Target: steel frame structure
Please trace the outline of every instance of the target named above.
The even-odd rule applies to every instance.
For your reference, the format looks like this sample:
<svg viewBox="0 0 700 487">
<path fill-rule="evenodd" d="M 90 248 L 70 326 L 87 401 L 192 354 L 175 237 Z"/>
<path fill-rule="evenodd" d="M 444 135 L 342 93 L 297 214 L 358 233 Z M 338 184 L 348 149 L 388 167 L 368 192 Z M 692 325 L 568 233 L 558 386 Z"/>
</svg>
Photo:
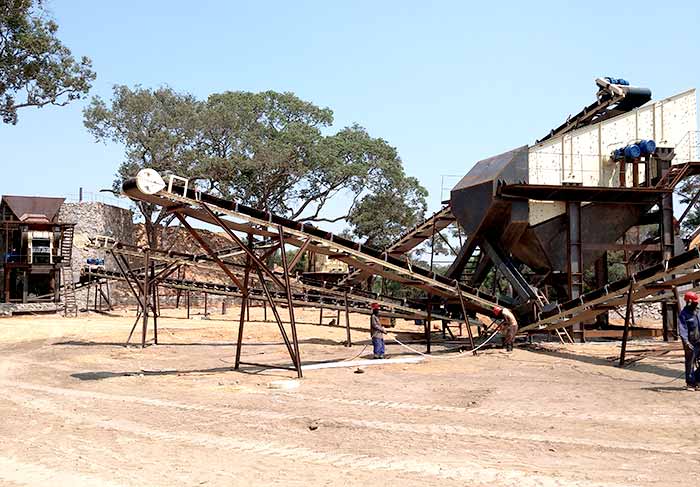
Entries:
<svg viewBox="0 0 700 487">
<path fill-rule="evenodd" d="M 289 262 L 282 251 L 283 272 L 279 272 L 269 268 L 250 245 L 245 245 L 228 256 L 245 257 L 244 263 L 219 258 L 198 232 L 180 214 L 182 226 L 200 243 L 207 255 L 196 255 L 153 249 L 120 243 L 108 238 L 100 237 L 91 240 L 90 247 L 108 252 L 117 263 L 118 272 L 87 267 L 86 273 L 97 278 L 125 280 L 140 308 L 127 340 L 128 344 L 139 321 L 143 322 L 141 345 L 146 346 L 148 315 L 154 316 L 154 343 L 158 344 L 157 331 L 158 303 L 157 286 L 179 290 L 202 292 L 211 294 L 241 298 L 241 306 L 235 368 L 245 365 L 280 367 L 241 361 L 243 331 L 248 301 L 255 300 L 269 304 L 293 365 L 292 369 L 301 377 L 301 364 L 294 312 L 294 307 L 316 307 L 330 309 L 345 313 L 346 346 L 352 346 L 349 312 L 370 314 L 370 302 L 379 302 L 382 316 L 410 319 L 424 319 L 427 325 L 432 319 L 461 322 L 467 313 L 461 290 L 457 292 L 463 315 L 457 316 L 433 313 L 430 301 L 422 310 L 419 304 L 350 288 L 322 287 L 297 280 L 290 271 L 303 255 L 301 249 Z M 170 277 L 175 271 L 184 266 L 189 266 L 218 271 L 231 280 L 231 284 L 196 281 Z M 286 243 L 283 230 L 276 246 L 263 248 L 265 254 L 284 249 Z M 283 321 L 278 309 L 279 304 L 285 305 L 291 311 L 288 322 Z M 144 265 L 140 267 L 131 266 L 127 258 L 143 259 Z M 467 326 L 470 346 L 474 349 L 471 327 Z M 244 243 L 232 231 L 230 237 L 240 245 Z M 429 328 L 426 326 L 428 351 L 430 347 Z M 284 326 L 288 324 L 292 330 L 290 335 Z"/>
</svg>

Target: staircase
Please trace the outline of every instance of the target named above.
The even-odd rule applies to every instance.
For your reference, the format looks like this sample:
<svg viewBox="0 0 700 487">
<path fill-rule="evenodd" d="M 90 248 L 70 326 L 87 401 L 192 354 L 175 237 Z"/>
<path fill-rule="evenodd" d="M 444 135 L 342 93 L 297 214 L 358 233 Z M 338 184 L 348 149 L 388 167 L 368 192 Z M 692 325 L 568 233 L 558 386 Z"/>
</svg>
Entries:
<svg viewBox="0 0 700 487">
<path fill-rule="evenodd" d="M 78 316 L 78 309 L 75 291 L 75 285 L 72 264 L 72 255 L 74 232 L 74 226 L 68 225 L 63 228 L 62 236 L 60 244 L 60 254 L 62 258 L 61 263 L 61 276 L 63 284 L 64 316 L 70 315 L 74 316 Z"/>
<path fill-rule="evenodd" d="M 471 285 L 473 284 L 472 279 L 477 270 L 477 269 L 482 258 L 482 252 L 480 247 L 476 247 L 472 255 L 467 262 L 464 267 L 463 271 L 459 277 L 459 281 L 464 284 Z"/>
<path fill-rule="evenodd" d="M 664 175 L 660 179 L 656 185 L 656 188 L 661 189 L 674 189 L 677 184 L 685 177 L 688 172 L 690 168 L 690 164 L 686 163 L 684 164 L 672 165 Z"/>
</svg>

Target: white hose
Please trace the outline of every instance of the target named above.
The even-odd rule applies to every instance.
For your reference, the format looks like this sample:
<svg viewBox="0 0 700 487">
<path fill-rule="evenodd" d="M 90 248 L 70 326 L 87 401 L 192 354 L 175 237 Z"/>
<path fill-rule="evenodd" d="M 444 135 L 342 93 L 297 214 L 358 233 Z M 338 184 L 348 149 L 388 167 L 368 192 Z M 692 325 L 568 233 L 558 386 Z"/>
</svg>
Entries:
<svg viewBox="0 0 700 487">
<path fill-rule="evenodd" d="M 401 346 L 412 352 L 429 358 L 448 359 L 460 358 L 460 355 L 448 357 L 440 356 L 436 356 L 424 353 L 417 350 L 403 343 L 394 336 L 392 335 L 389 337 L 396 342 Z M 472 350 L 473 351 L 478 351 L 482 347 L 488 343 L 498 332 L 497 329 L 488 339 Z M 445 352 L 457 351 L 461 349 L 449 349 Z"/>
</svg>

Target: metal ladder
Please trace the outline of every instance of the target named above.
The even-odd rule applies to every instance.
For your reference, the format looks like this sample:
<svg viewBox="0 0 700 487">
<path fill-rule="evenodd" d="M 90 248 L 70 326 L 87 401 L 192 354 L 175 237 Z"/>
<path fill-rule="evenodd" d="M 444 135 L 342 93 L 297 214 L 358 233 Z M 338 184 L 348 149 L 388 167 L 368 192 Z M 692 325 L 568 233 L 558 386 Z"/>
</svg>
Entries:
<svg viewBox="0 0 700 487">
<path fill-rule="evenodd" d="M 69 314 L 76 317 L 78 316 L 78 309 L 75 291 L 75 283 L 73 279 L 73 269 L 69 266 L 64 266 L 61 268 L 62 274 L 63 286 L 64 316 L 69 316 Z"/>
<path fill-rule="evenodd" d="M 566 328 L 556 328 L 550 331 L 551 333 L 556 335 L 559 340 L 562 344 L 573 344 L 575 343 L 571 336 L 568 332 Z M 538 288 L 534 287 L 535 292 L 543 305 L 550 304 L 545 294 Z"/>
<path fill-rule="evenodd" d="M 64 317 L 70 314 L 74 316 L 78 316 L 78 309 L 75 291 L 75 285 L 72 265 L 72 253 L 74 233 L 74 226 L 66 226 L 63 230 L 60 246 L 61 258 L 61 267 L 63 287 L 64 311 Z"/>
<path fill-rule="evenodd" d="M 60 254 L 62 257 L 62 261 L 61 261 L 63 265 L 70 265 L 72 257 L 72 253 L 74 233 L 74 226 L 66 226 L 63 230 L 60 246 Z"/>
</svg>

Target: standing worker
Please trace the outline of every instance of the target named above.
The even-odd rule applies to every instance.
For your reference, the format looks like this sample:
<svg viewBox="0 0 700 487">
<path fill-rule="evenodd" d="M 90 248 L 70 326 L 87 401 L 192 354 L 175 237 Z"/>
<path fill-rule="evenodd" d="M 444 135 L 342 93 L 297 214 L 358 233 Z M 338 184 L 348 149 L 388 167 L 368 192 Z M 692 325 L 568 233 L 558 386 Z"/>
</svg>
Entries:
<svg viewBox="0 0 700 487">
<path fill-rule="evenodd" d="M 374 359 L 384 359 L 385 351 L 384 336 L 386 331 L 379 321 L 379 311 L 380 307 L 378 303 L 372 303 L 371 306 L 372 312 L 370 320 L 370 331 L 373 347 Z"/>
<path fill-rule="evenodd" d="M 696 367 L 696 361 L 700 353 L 700 312 L 698 309 L 698 304 L 700 300 L 695 292 L 689 291 L 684 294 L 685 306 L 679 315 L 678 326 L 678 332 L 683 344 L 685 359 L 685 373 L 686 385 L 688 388 L 697 389 L 700 384 L 700 371 Z"/>
<path fill-rule="evenodd" d="M 494 306 L 493 309 L 494 316 L 502 320 L 499 326 L 499 329 L 503 336 L 503 347 L 506 351 L 511 352 L 513 351 L 513 344 L 518 328 L 518 323 L 515 317 L 510 310 L 506 308 L 502 308 L 498 306 Z"/>
</svg>

